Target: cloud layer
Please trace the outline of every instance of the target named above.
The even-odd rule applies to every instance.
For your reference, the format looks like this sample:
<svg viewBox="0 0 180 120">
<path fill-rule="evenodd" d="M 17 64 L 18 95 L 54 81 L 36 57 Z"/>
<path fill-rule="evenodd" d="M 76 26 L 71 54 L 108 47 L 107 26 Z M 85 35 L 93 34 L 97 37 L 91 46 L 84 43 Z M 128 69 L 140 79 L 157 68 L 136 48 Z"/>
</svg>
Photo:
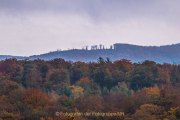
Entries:
<svg viewBox="0 0 180 120">
<path fill-rule="evenodd" d="M 58 49 L 79 48 L 86 45 L 101 44 L 110 45 L 114 43 L 126 43 L 144 45 L 160 45 L 176 43 L 180 42 L 180 23 L 179 25 L 180 17 L 180 10 L 179 6 L 180 2 L 179 0 L 135 0 L 86 0 L 0 0 L 0 47 L 1 51 L 0 54 L 25 55 L 29 55 L 38 54 Z"/>
</svg>

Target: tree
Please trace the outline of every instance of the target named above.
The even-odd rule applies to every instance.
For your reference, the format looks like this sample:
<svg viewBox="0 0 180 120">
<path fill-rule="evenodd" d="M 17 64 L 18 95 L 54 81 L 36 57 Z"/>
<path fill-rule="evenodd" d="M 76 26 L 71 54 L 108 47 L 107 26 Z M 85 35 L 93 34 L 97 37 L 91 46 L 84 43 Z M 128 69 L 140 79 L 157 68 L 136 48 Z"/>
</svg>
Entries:
<svg viewBox="0 0 180 120">
<path fill-rule="evenodd" d="M 99 86 L 87 77 L 82 77 L 76 84 L 76 85 L 81 86 L 84 90 L 84 94 L 85 96 L 92 95 L 100 95 L 101 93 Z"/>
<path fill-rule="evenodd" d="M 137 64 L 131 74 L 130 79 L 130 87 L 134 90 L 142 89 L 142 88 L 146 87 L 150 87 L 154 86 L 157 82 L 156 79 L 158 75 L 157 72 L 158 74 L 157 70 L 158 71 L 156 63 L 151 61 L 146 61 L 141 64 Z"/>
<path fill-rule="evenodd" d="M 132 93 L 131 89 L 130 91 L 126 83 L 125 82 L 121 82 L 123 83 L 120 83 L 116 86 L 112 88 L 110 92 L 112 93 L 110 94 L 121 94 L 127 96 L 131 94 Z"/>
<path fill-rule="evenodd" d="M 26 119 L 40 119 L 40 117 L 47 116 L 48 116 L 48 113 L 46 112 L 48 109 L 48 108 L 51 104 L 51 98 L 47 95 L 41 91 L 37 89 L 33 89 L 35 88 L 31 89 L 27 89 L 23 95 L 22 98 L 22 102 L 26 108 L 23 112 L 23 116 L 24 115 Z"/>
<path fill-rule="evenodd" d="M 88 77 L 89 75 L 89 67 L 86 63 L 82 62 L 75 62 L 72 67 L 70 71 L 70 75 L 71 83 L 74 84 L 75 83 L 83 77 Z"/>
<path fill-rule="evenodd" d="M 158 120 L 163 119 L 159 116 L 163 114 L 163 109 L 159 106 L 151 104 L 144 104 L 140 106 L 139 110 L 137 110 L 135 114 L 133 116 L 134 119 L 137 120 L 137 119 L 140 120 Z"/>
<path fill-rule="evenodd" d="M 46 91 L 52 92 L 50 91 L 56 91 L 59 95 L 63 95 L 64 93 L 64 88 L 65 90 L 68 85 L 69 87 L 70 81 L 69 72 L 65 69 L 56 69 L 54 70 L 49 72 L 48 78 L 47 78 L 48 80 L 45 84 Z"/>
<path fill-rule="evenodd" d="M 77 108 L 82 112 L 101 112 L 103 109 L 103 101 L 102 97 L 98 96 L 84 96 L 86 97 L 81 97 L 77 100 L 76 104 L 76 108 Z"/>
<path fill-rule="evenodd" d="M 18 90 L 19 89 L 23 89 L 19 84 L 13 81 L 7 80 L 0 80 L 0 95 L 4 95 L 8 96 L 9 95 L 14 91 Z"/>
</svg>

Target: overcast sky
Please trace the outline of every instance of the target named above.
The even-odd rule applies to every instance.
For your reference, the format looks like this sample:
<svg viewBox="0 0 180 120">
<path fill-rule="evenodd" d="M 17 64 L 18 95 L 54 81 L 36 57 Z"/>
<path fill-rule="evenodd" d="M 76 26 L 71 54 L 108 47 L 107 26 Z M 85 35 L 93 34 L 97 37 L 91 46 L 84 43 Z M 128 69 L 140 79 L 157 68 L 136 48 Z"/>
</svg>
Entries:
<svg viewBox="0 0 180 120">
<path fill-rule="evenodd" d="M 80 48 L 86 45 L 104 44 L 106 46 L 116 43 L 125 43 L 141 45 L 162 45 L 180 43 L 180 0 L 0 0 L 0 54 L 2 55 L 6 54 L 11 55 L 21 55 L 25 56 L 44 53 L 59 49 Z"/>
</svg>

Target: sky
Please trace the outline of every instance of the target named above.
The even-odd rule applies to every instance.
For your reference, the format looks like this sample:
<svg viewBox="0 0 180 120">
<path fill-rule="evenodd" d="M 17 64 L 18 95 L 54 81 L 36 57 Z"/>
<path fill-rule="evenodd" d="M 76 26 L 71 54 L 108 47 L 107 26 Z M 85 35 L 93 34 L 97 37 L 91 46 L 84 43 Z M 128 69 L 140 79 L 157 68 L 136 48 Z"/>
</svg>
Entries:
<svg viewBox="0 0 180 120">
<path fill-rule="evenodd" d="M 115 43 L 124 43 L 149 46 L 156 46 L 180 43 L 180 0 L 0 0 L 0 55 L 14 55 L 23 56 L 36 55 L 59 49 L 64 50 L 75 48 L 81 48 L 87 45 L 97 45 L 102 44 L 108 47 Z"/>
</svg>

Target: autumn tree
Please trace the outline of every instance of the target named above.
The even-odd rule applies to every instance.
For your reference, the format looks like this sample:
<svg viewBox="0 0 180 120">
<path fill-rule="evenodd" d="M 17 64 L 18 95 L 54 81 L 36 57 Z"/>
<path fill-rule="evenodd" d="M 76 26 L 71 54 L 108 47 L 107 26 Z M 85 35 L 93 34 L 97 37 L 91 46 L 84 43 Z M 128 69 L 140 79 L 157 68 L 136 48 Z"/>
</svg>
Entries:
<svg viewBox="0 0 180 120">
<path fill-rule="evenodd" d="M 139 119 L 137 120 L 158 120 L 162 119 L 161 116 L 162 114 L 163 116 L 163 108 L 162 108 L 159 106 L 151 104 L 144 104 L 140 106 L 140 107 L 133 116 L 133 119 L 135 120 Z"/>
<path fill-rule="evenodd" d="M 47 114 L 46 111 L 51 104 L 51 98 L 47 95 L 41 91 L 37 89 L 27 89 L 24 93 L 22 97 L 22 102 L 24 105 L 26 109 L 24 109 L 23 115 L 28 119 L 38 119 L 43 116 L 48 116 L 48 112 Z"/>
</svg>

